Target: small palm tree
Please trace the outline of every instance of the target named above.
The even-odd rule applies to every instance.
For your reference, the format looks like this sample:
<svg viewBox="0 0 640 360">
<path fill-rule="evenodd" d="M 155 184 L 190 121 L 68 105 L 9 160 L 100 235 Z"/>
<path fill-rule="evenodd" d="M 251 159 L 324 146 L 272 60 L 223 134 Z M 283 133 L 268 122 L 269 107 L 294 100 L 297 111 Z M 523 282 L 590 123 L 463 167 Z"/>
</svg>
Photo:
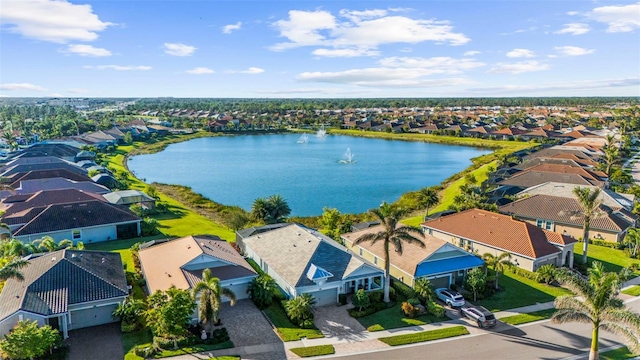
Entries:
<svg viewBox="0 0 640 360">
<path fill-rule="evenodd" d="M 270 223 L 276 223 L 283 222 L 291 214 L 291 210 L 288 204 L 284 198 L 280 195 L 271 195 L 267 200 L 269 207 L 269 215 Z"/>
<path fill-rule="evenodd" d="M 312 310 L 316 303 L 316 302 L 312 295 L 305 293 L 285 302 L 285 309 L 289 318 L 293 321 L 297 322 L 300 327 L 310 327 L 309 321 L 313 319 L 313 314 Z"/>
<path fill-rule="evenodd" d="M 383 302 L 390 302 L 389 292 L 390 284 L 390 254 L 389 256 L 390 247 L 393 245 L 395 252 L 402 256 L 404 243 L 420 245 L 423 249 L 425 246 L 424 242 L 417 237 L 422 236 L 422 232 L 419 228 L 410 226 L 400 225 L 399 220 L 406 213 L 401 209 L 395 209 L 384 201 L 379 208 L 369 210 L 370 214 L 374 215 L 380 222 L 384 228 L 379 232 L 363 234 L 354 241 L 355 245 L 365 242 L 370 242 L 374 244 L 379 241 L 383 241 L 384 251 L 385 271 L 384 294 Z"/>
<path fill-rule="evenodd" d="M 58 250 L 58 245 L 52 237 L 48 236 L 45 236 L 41 238 L 33 241 L 33 244 L 39 251 L 44 252 L 50 252 Z"/>
<path fill-rule="evenodd" d="M 231 306 L 235 304 L 236 297 L 233 291 L 220 286 L 220 280 L 217 278 L 212 276 L 210 269 L 205 269 L 202 274 L 203 275 L 202 280 L 195 285 L 192 291 L 193 297 L 195 298 L 199 295 L 200 299 L 198 307 L 199 318 L 203 324 L 217 325 L 220 321 L 219 314 L 222 301 L 222 296 L 225 296 L 231 300 Z M 211 336 L 213 336 L 213 326 L 210 326 L 211 332 Z"/>
<path fill-rule="evenodd" d="M 583 219 L 583 248 L 582 263 L 586 265 L 587 259 L 588 245 L 591 220 L 595 218 L 601 214 L 600 206 L 601 202 L 598 198 L 600 194 L 600 190 L 598 187 L 592 191 L 588 188 L 575 187 L 573 191 L 577 198 L 581 208 L 580 213 L 573 215 Z"/>
<path fill-rule="evenodd" d="M 277 291 L 277 285 L 275 281 L 269 275 L 263 274 L 252 280 L 248 287 L 247 292 L 252 300 L 256 305 L 261 310 L 266 308 L 270 306 L 273 300 L 274 292 Z"/>
<path fill-rule="evenodd" d="M 499 275 L 509 268 L 515 265 L 511 262 L 512 254 L 504 252 L 497 256 L 490 253 L 486 253 L 482 255 L 482 259 L 485 261 L 486 265 L 492 267 L 495 272 L 495 277 L 494 288 L 497 289 L 499 288 L 498 279 Z"/>
<path fill-rule="evenodd" d="M 0 268 L 0 281 L 5 281 L 12 278 L 20 281 L 25 280 L 20 270 L 29 264 L 28 260 L 21 259 L 17 259 L 12 261 Z"/>
<path fill-rule="evenodd" d="M 636 228 L 631 228 L 627 234 L 623 242 L 627 247 L 629 254 L 632 258 L 637 258 L 640 250 L 640 231 Z"/>
<path fill-rule="evenodd" d="M 417 296 L 422 302 L 426 304 L 434 298 L 434 290 L 432 285 L 427 278 L 422 277 L 416 280 L 414 284 L 414 290 Z"/>
<path fill-rule="evenodd" d="M 429 208 L 438 203 L 439 199 L 436 190 L 432 187 L 427 187 L 420 190 L 417 195 L 420 206 L 425 207 L 426 211 L 425 218 L 428 216 Z"/>
<path fill-rule="evenodd" d="M 626 274 L 624 271 L 620 273 L 606 272 L 602 263 L 595 261 L 588 272 L 588 279 L 576 274 L 565 268 L 559 269 L 556 275 L 560 282 L 575 295 L 559 296 L 555 301 L 555 306 L 557 310 L 552 317 L 552 321 L 556 323 L 578 322 L 592 325 L 592 339 L 589 360 L 597 360 L 599 355 L 598 341 L 600 329 L 614 333 L 622 337 L 629 348 L 634 354 L 640 352 L 640 315 L 625 308 L 623 303 L 617 296 Z"/>
</svg>

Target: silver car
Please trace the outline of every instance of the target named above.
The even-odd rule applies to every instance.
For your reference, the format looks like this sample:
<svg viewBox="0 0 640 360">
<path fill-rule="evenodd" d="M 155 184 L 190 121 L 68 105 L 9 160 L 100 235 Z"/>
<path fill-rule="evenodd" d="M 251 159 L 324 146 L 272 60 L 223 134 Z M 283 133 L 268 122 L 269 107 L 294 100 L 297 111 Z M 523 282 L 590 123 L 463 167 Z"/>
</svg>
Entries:
<svg viewBox="0 0 640 360">
<path fill-rule="evenodd" d="M 437 297 L 443 302 L 447 305 L 451 307 L 460 307 L 466 304 L 463 296 L 458 293 L 458 292 L 444 288 L 439 288 L 435 290 L 435 292 Z"/>
<path fill-rule="evenodd" d="M 493 313 L 481 306 L 468 305 L 463 307 L 459 310 L 463 316 L 475 321 L 480 328 L 491 327 L 496 325 L 497 321 Z"/>
</svg>

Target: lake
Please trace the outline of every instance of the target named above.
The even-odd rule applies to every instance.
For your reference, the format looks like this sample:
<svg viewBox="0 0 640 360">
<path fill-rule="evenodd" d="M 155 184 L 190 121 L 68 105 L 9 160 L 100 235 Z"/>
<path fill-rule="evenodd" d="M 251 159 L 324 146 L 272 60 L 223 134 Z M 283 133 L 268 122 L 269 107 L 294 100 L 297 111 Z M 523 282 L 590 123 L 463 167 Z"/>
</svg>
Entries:
<svg viewBox="0 0 640 360">
<path fill-rule="evenodd" d="M 320 138 L 310 133 L 307 142 L 303 142 L 299 134 L 264 135 L 226 136 L 195 139 L 171 145 L 161 152 L 136 156 L 129 159 L 128 166 L 137 177 L 148 183 L 154 182 L 189 186 L 194 191 L 214 201 L 227 205 L 237 205 L 249 211 L 255 198 L 279 194 L 286 199 L 292 211 L 292 216 L 304 216 L 321 215 L 325 206 L 335 208 L 344 213 L 360 213 L 377 206 L 383 201 L 394 202 L 404 193 L 439 184 L 448 177 L 467 168 L 471 163 L 470 159 L 491 152 L 490 150 L 459 146 L 329 135 Z M 352 153 L 352 163 L 347 162 L 347 149 Z"/>
</svg>

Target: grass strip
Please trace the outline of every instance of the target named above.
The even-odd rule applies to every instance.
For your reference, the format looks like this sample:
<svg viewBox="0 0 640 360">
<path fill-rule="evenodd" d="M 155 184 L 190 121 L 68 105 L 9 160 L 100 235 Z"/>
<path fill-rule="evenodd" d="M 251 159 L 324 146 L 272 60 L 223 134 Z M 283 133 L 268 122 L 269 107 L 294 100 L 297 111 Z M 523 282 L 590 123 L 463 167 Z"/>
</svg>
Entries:
<svg viewBox="0 0 640 360">
<path fill-rule="evenodd" d="M 309 347 L 293 348 L 289 350 L 300 357 L 311 357 L 325 355 L 330 355 L 335 353 L 335 348 L 331 345 L 321 345 L 317 346 L 311 346 Z"/>
<path fill-rule="evenodd" d="M 640 296 L 640 286 L 638 285 L 636 285 L 629 288 L 622 290 L 621 293 L 632 296 Z"/>
<path fill-rule="evenodd" d="M 233 341 L 227 341 L 222 343 L 210 345 L 204 344 L 197 345 L 180 348 L 176 350 L 164 350 L 153 356 L 157 359 L 189 354 L 193 354 L 206 351 L 211 351 L 223 349 L 233 348 L 234 346 Z"/>
<path fill-rule="evenodd" d="M 319 338 L 323 338 L 324 336 L 318 328 L 308 329 L 302 329 L 291 322 L 282 308 L 279 304 L 274 303 L 263 311 L 276 328 L 277 333 L 282 340 L 286 342 L 289 341 L 297 341 L 304 337 L 308 339 Z"/>
<path fill-rule="evenodd" d="M 636 355 L 632 354 L 627 347 L 620 347 L 620 348 L 613 350 L 599 353 L 599 359 L 602 360 L 618 360 L 631 359 L 636 357 Z"/>
<path fill-rule="evenodd" d="M 415 333 L 381 338 L 379 340 L 391 346 L 396 346 L 416 343 L 436 340 L 469 334 L 468 330 L 463 326 L 456 326 L 448 328 Z"/>
<path fill-rule="evenodd" d="M 553 315 L 556 309 L 552 308 L 552 309 L 543 310 L 534 312 L 515 315 L 505 317 L 498 320 L 508 324 L 513 325 L 518 325 L 532 322 L 537 321 L 548 319 Z"/>
</svg>

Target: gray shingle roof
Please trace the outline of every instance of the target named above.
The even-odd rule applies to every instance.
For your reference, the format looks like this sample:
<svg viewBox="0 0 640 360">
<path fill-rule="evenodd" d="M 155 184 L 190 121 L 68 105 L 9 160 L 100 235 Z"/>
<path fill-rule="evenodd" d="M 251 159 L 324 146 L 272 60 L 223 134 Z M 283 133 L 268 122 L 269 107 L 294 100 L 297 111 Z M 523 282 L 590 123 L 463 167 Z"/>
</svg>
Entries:
<svg viewBox="0 0 640 360">
<path fill-rule="evenodd" d="M 515 186 L 527 188 L 548 182 L 554 182 L 567 183 L 581 185 L 597 186 L 602 184 L 602 182 L 592 181 L 591 182 L 578 174 L 568 174 L 539 171 L 526 170 L 521 172 L 520 172 L 505 180 L 499 182 L 498 184 Z"/>
<path fill-rule="evenodd" d="M 0 296 L 0 321 L 19 310 L 45 315 L 57 314 L 67 311 L 69 305 L 79 304 L 92 301 L 123 297 L 127 295 L 128 291 L 121 258 L 118 253 L 94 251 L 60 250 L 33 258 L 29 261 L 29 265 L 20 270 L 24 277 L 24 282 L 9 278 Z"/>
<path fill-rule="evenodd" d="M 581 212 L 581 208 L 579 202 L 573 198 L 569 198 L 543 195 L 535 195 L 530 197 L 518 200 L 509 204 L 498 207 L 501 213 L 511 214 L 518 217 L 549 220 L 560 223 L 569 224 L 579 227 L 583 227 L 583 220 L 578 216 L 573 215 Z M 592 229 L 608 230 L 618 232 L 628 228 L 632 225 L 619 216 L 614 213 L 607 213 L 611 209 L 601 206 L 602 213 L 591 220 L 590 224 Z"/>
</svg>

